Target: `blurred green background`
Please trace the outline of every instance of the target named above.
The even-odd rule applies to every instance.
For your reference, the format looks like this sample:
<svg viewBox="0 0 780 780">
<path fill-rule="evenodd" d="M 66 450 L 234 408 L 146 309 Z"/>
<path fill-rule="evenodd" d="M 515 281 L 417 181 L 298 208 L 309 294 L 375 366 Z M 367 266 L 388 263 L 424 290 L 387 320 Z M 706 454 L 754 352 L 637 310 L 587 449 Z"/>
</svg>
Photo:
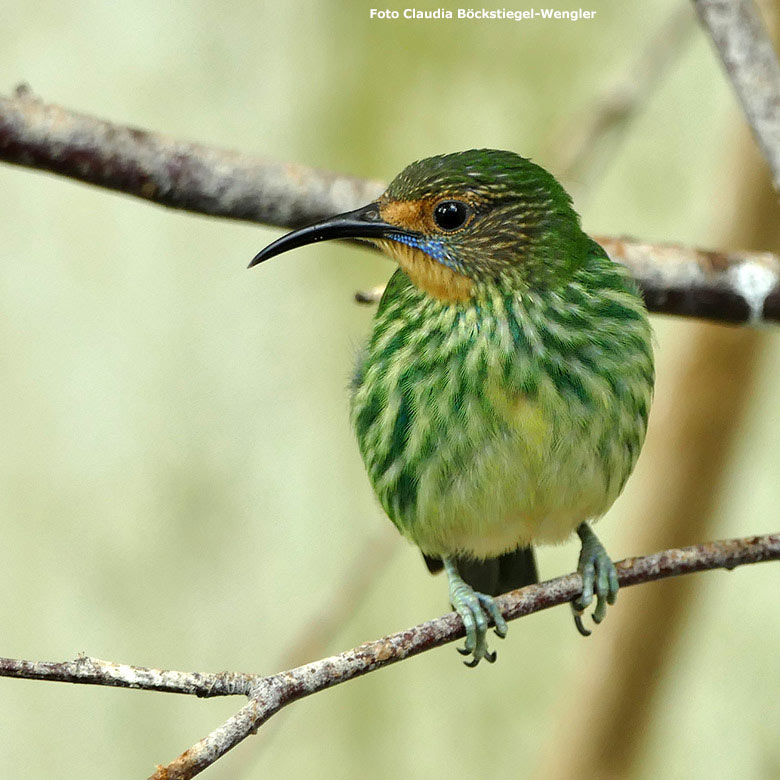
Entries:
<svg viewBox="0 0 780 780">
<path fill-rule="evenodd" d="M 346 388 L 355 352 L 368 330 L 372 311 L 352 304 L 353 291 L 384 282 L 392 265 L 362 250 L 321 244 L 247 272 L 246 262 L 280 231 L 188 215 L 29 170 L 0 165 L 0 372 L 3 402 L 0 406 L 0 655 L 59 661 L 82 653 L 118 661 L 181 670 L 274 672 L 421 622 L 447 610 L 445 582 L 427 574 L 416 550 L 398 538 L 373 497 L 348 425 Z M 25 80 L 41 98 L 79 111 L 207 144 L 387 180 L 414 158 L 478 146 L 513 149 L 562 175 L 566 150 L 606 91 L 621 83 L 678 3 L 590 2 L 599 15 L 591 22 L 370 22 L 368 3 L 289 2 L 6 0 L 0 10 L 0 93 Z M 295 704 L 206 773 L 211 778 L 309 777 L 780 778 L 778 567 L 764 565 L 627 590 L 605 624 L 586 642 L 576 634 L 566 608 L 514 622 L 497 664 L 467 671 L 449 646 Z M 616 559 L 679 544 L 779 530 L 780 336 L 656 317 L 658 385 L 648 444 L 627 490 L 598 529 Z M 690 10 L 690 34 L 620 144 L 611 146 L 588 180 L 566 179 L 588 231 L 710 247 L 778 247 L 778 213 L 733 95 Z M 143 778 L 212 729 L 242 702 L 0 679 L 0 778 Z M 544 578 L 573 570 L 579 548 L 573 543 L 540 552 Z"/>
</svg>

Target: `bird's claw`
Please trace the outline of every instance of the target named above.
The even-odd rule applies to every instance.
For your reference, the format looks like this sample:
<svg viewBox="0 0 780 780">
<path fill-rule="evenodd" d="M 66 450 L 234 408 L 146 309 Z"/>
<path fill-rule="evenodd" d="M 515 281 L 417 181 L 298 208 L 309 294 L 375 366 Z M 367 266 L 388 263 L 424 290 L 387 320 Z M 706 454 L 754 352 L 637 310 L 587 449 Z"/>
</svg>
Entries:
<svg viewBox="0 0 780 780">
<path fill-rule="evenodd" d="M 577 529 L 583 544 L 577 567 L 583 582 L 581 595 L 571 602 L 576 628 L 582 636 L 589 636 L 592 632 L 583 625 L 582 614 L 592 604 L 595 593 L 596 603 L 592 616 L 594 623 L 600 624 L 606 615 L 607 605 L 615 603 L 619 587 L 617 569 L 599 540 L 585 523 Z"/>
<path fill-rule="evenodd" d="M 451 602 L 463 621 L 466 632 L 465 646 L 457 649 L 461 655 L 472 656 L 471 660 L 463 662 L 467 666 L 473 668 L 483 659 L 489 663 L 494 663 L 497 657 L 497 652 L 488 650 L 487 639 L 487 629 L 491 620 L 497 635 L 502 638 L 506 636 L 508 628 L 506 621 L 492 597 L 475 591 L 461 580 L 452 583 L 450 591 Z"/>
<path fill-rule="evenodd" d="M 582 621 L 582 614 L 578 611 L 573 602 L 571 602 L 572 610 L 576 629 L 582 636 L 587 637 L 591 635 L 591 630 L 587 629 L 584 625 Z"/>
</svg>

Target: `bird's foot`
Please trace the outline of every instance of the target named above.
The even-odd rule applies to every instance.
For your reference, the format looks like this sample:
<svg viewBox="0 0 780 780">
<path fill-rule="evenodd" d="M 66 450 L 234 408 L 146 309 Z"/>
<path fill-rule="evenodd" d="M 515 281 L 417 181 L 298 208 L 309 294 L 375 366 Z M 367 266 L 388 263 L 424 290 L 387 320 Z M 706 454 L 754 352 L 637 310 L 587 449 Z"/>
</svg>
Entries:
<svg viewBox="0 0 780 780">
<path fill-rule="evenodd" d="M 619 587 L 617 570 L 605 549 L 587 523 L 582 523 L 576 530 L 582 542 L 582 547 L 578 563 L 578 569 L 583 581 L 582 594 L 571 602 L 576 628 L 584 636 L 589 636 L 592 632 L 584 627 L 581 614 L 591 605 L 595 591 L 596 605 L 592 615 L 593 622 L 600 624 L 606 615 L 607 605 L 615 603 Z"/>
<path fill-rule="evenodd" d="M 483 659 L 492 664 L 497 656 L 495 651 L 489 651 L 487 643 L 487 630 L 491 619 L 496 633 L 501 639 L 507 635 L 508 626 L 495 601 L 491 596 L 477 592 L 459 576 L 455 563 L 445 558 L 444 563 L 449 580 L 449 594 L 451 603 L 462 619 L 466 632 L 465 646 L 457 650 L 463 655 L 473 656 L 470 661 L 464 661 L 465 665 L 473 668 Z"/>
</svg>

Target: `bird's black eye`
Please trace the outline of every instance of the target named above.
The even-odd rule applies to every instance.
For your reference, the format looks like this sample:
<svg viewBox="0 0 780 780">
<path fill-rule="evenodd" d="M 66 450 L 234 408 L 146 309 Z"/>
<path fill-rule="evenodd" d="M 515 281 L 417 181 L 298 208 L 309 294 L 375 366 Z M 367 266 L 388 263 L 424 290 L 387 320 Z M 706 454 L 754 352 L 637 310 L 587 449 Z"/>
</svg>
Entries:
<svg viewBox="0 0 780 780">
<path fill-rule="evenodd" d="M 435 206 L 433 213 L 434 219 L 437 225 L 443 230 L 452 231 L 457 229 L 463 226 L 467 219 L 469 214 L 469 207 L 461 201 L 449 200 L 441 202 Z"/>
</svg>

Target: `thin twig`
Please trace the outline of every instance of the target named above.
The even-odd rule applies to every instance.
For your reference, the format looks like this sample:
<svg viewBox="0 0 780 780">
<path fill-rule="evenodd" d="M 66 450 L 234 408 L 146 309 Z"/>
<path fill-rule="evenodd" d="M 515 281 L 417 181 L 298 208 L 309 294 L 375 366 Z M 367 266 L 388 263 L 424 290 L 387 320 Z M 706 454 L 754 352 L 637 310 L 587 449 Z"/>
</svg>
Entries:
<svg viewBox="0 0 780 780">
<path fill-rule="evenodd" d="M 701 21 L 711 36 L 730 80 L 733 85 L 754 135 L 771 169 L 775 190 L 780 192 L 780 64 L 753 0 L 693 0 Z"/>
<path fill-rule="evenodd" d="M 213 149 L 82 115 L 34 99 L 27 89 L 19 89 L 13 98 L 0 98 L 0 160 L 49 171 L 173 207 L 210 215 L 292 227 L 370 202 L 383 188 L 383 183 L 343 176 L 297 165 L 273 163 L 227 151 Z M 734 322 L 780 321 L 780 259 L 769 253 L 705 252 L 673 246 L 635 242 L 617 238 L 600 238 L 614 259 L 627 264 L 634 271 L 653 311 Z"/>
<path fill-rule="evenodd" d="M 458 639 L 464 635 L 463 622 L 455 612 L 375 641 L 366 643 L 352 650 L 275 675 L 261 679 L 251 694 L 249 703 L 224 724 L 164 767 L 160 766 L 150 780 L 186 780 L 196 775 L 261 726 L 287 704 L 388 665 Z M 616 564 L 621 587 L 717 568 L 733 569 L 740 565 L 780 559 L 780 533 L 711 543 L 679 549 L 668 550 L 645 557 L 626 559 Z M 513 620 L 572 600 L 582 592 L 580 574 L 572 574 L 512 592 L 496 599 L 506 620 Z"/>
<path fill-rule="evenodd" d="M 126 688 L 193 695 L 204 698 L 234 695 L 248 695 L 261 677 L 249 674 L 227 672 L 215 674 L 166 670 L 134 666 L 85 656 L 80 656 L 74 660 L 61 662 L 45 662 L 0 658 L 0 677 L 53 681 Z"/>
<path fill-rule="evenodd" d="M 341 576 L 341 585 L 334 588 L 328 602 L 328 609 L 313 620 L 309 620 L 297 640 L 284 649 L 284 656 L 286 663 L 301 663 L 326 651 L 350 617 L 354 615 L 367 595 L 372 584 L 384 570 L 394 554 L 398 550 L 397 539 L 386 530 L 367 539 L 350 565 Z"/>
<path fill-rule="evenodd" d="M 280 665 L 296 665 L 321 656 L 331 649 L 332 644 L 369 595 L 373 584 L 383 572 L 399 547 L 396 536 L 388 529 L 384 528 L 365 540 L 362 546 L 339 576 L 339 582 L 319 595 L 328 600 L 317 608 L 317 612 L 307 619 L 303 616 L 304 624 L 298 637 L 283 649 Z M 263 739 L 252 741 L 252 750 L 246 749 L 233 764 L 232 777 L 243 777 L 250 764 L 256 760 L 257 751 L 268 745 L 268 741 L 284 724 L 284 714 L 263 729 Z"/>
<path fill-rule="evenodd" d="M 659 29 L 649 36 L 645 45 L 622 74 L 618 82 L 610 84 L 603 92 L 588 103 L 587 109 L 574 119 L 568 116 L 549 151 L 559 162 L 558 170 L 562 180 L 576 182 L 580 185 L 592 183 L 602 171 L 606 163 L 614 159 L 616 151 L 636 117 L 682 53 L 695 27 L 692 10 L 687 5 L 676 5 Z"/>
<path fill-rule="evenodd" d="M 415 627 L 359 646 L 346 652 L 267 677 L 238 673 L 209 674 L 165 671 L 121 664 L 84 657 L 68 662 L 39 662 L 0 658 L 0 676 L 162 691 L 201 696 L 248 695 L 250 700 L 236 715 L 165 767 L 159 767 L 153 779 L 192 778 L 257 729 L 287 704 L 367 673 L 458 639 L 465 634 L 461 618 L 454 612 Z M 770 534 L 663 551 L 650 556 L 627 559 L 617 564 L 620 584 L 624 587 L 670 577 L 718 568 L 732 569 L 741 565 L 780 559 L 780 534 Z M 581 593 L 581 577 L 577 574 L 572 574 L 512 592 L 498 598 L 498 605 L 508 621 L 570 601 Z"/>
</svg>

